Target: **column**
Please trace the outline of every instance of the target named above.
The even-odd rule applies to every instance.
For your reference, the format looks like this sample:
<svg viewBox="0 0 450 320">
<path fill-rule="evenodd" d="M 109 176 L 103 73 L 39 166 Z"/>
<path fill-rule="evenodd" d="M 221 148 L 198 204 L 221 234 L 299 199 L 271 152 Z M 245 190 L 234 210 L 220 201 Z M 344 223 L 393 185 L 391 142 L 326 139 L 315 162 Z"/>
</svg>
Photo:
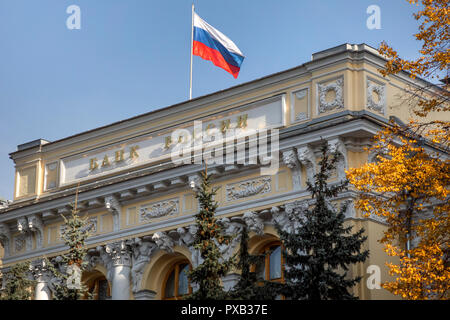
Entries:
<svg viewBox="0 0 450 320">
<path fill-rule="evenodd" d="M 32 271 L 33 276 L 36 281 L 35 292 L 35 300 L 51 300 L 51 292 L 49 286 L 50 274 L 48 270 L 44 260 L 40 260 L 35 264 L 33 264 Z"/>
<path fill-rule="evenodd" d="M 106 253 L 111 256 L 112 262 L 112 300 L 130 300 L 131 272 L 131 249 L 128 243 L 121 241 L 116 243 L 106 245 L 105 248 Z"/>
</svg>

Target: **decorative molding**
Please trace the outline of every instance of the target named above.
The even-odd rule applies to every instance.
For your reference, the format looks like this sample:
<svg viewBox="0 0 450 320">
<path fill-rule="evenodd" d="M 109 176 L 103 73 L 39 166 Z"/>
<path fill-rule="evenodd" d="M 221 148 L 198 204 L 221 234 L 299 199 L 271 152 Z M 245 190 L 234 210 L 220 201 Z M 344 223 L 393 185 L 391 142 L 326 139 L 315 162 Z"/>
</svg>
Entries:
<svg viewBox="0 0 450 320">
<path fill-rule="evenodd" d="M 179 213 L 179 201 L 178 197 L 173 199 L 167 200 L 141 206 L 139 214 L 139 218 L 140 222 L 146 220 L 150 220 L 161 217 L 171 215 L 175 215 Z"/>
<path fill-rule="evenodd" d="M 384 115 L 385 114 L 386 104 L 386 88 L 385 84 L 380 84 L 368 78 L 366 80 L 366 98 L 367 96 L 366 104 L 369 109 L 376 111 Z M 378 94 L 379 99 L 377 103 L 373 98 L 373 93 L 374 93 Z"/>
<path fill-rule="evenodd" d="M 307 108 L 307 112 L 302 112 L 296 113 L 295 110 L 295 100 L 301 100 L 308 96 L 309 94 L 309 88 L 303 88 L 299 90 L 291 93 L 291 118 L 292 122 L 304 121 L 309 119 L 309 115 L 310 103 L 308 98 Z"/>
<path fill-rule="evenodd" d="M 344 81 L 343 76 L 331 83 L 324 85 L 319 83 L 317 84 L 318 104 L 318 108 L 319 114 L 324 113 L 331 110 L 344 108 L 344 98 L 343 91 Z M 335 99 L 327 103 L 326 96 L 329 91 L 334 91 L 335 95 Z"/>
<path fill-rule="evenodd" d="M 14 252 L 16 253 L 20 252 L 26 248 L 27 237 L 26 236 L 23 232 L 22 234 L 20 234 L 14 238 Z"/>
<path fill-rule="evenodd" d="M 177 228 L 177 232 L 179 237 L 178 240 L 178 245 L 183 246 L 189 247 L 193 245 L 195 239 L 195 235 L 197 230 L 197 225 L 193 224 L 188 227 L 181 227 Z"/>
<path fill-rule="evenodd" d="M 113 266 L 124 266 L 131 267 L 131 256 L 132 252 L 130 246 L 130 240 L 123 240 L 105 245 L 104 250 L 111 258 Z"/>
<path fill-rule="evenodd" d="M 164 250 L 168 252 L 173 252 L 174 242 L 167 234 L 166 232 L 157 232 L 153 234 L 152 239 L 160 250 Z"/>
<path fill-rule="evenodd" d="M 345 169 L 348 168 L 347 151 L 346 147 L 342 140 L 339 138 L 334 138 L 329 140 L 328 141 L 329 149 L 330 153 L 334 153 L 337 152 L 343 157 L 336 163 L 338 177 L 341 181 L 346 179 Z"/>
<path fill-rule="evenodd" d="M 226 185 L 226 197 L 227 201 L 232 201 L 254 196 L 259 194 L 263 194 L 271 192 L 271 179 L 270 175 L 265 177 L 261 177 L 256 179 L 247 180 L 242 182 L 235 183 L 230 185 Z"/>
<path fill-rule="evenodd" d="M 243 219 L 250 231 L 252 231 L 261 236 L 264 234 L 264 218 L 260 217 L 258 213 L 253 211 L 244 212 Z"/>
<path fill-rule="evenodd" d="M 19 233 L 23 233 L 27 231 L 28 231 L 28 222 L 26 217 L 21 217 L 17 219 L 17 229 Z"/>
<path fill-rule="evenodd" d="M 112 214 L 113 220 L 113 231 L 118 231 L 120 228 L 120 219 L 121 207 L 120 203 L 116 197 L 111 195 L 112 196 L 106 196 L 104 201 L 106 209 Z"/>
<path fill-rule="evenodd" d="M 301 174 L 300 165 L 295 149 L 290 149 L 290 150 L 282 152 L 282 156 L 283 162 L 287 167 L 291 169 L 292 174 L 293 188 L 295 190 L 300 190 L 301 188 Z"/>
<path fill-rule="evenodd" d="M 297 156 L 300 163 L 304 166 L 305 166 L 307 175 L 307 179 L 312 182 L 314 180 L 316 161 L 316 160 L 313 149 L 307 145 L 303 146 L 297 147 Z"/>
<path fill-rule="evenodd" d="M 36 234 L 36 247 L 38 248 L 42 248 L 43 246 L 44 226 L 42 219 L 36 214 L 34 214 L 27 217 L 28 223 L 28 229 Z"/>
<path fill-rule="evenodd" d="M 244 226 L 244 221 L 242 217 L 236 216 L 235 217 L 227 218 L 228 217 L 218 219 L 217 222 L 221 227 L 225 234 L 232 237 L 231 243 L 227 244 L 223 243 L 224 244 L 217 244 L 220 251 L 224 260 L 229 259 L 232 255 L 235 249 L 239 243 L 241 238 L 241 233 Z"/>
<path fill-rule="evenodd" d="M 150 260 L 153 252 L 156 247 L 155 243 L 148 241 L 144 241 L 140 238 L 135 238 L 132 247 L 132 266 L 131 271 L 132 289 L 133 294 L 137 292 L 141 289 L 142 278 L 145 268 Z"/>
</svg>

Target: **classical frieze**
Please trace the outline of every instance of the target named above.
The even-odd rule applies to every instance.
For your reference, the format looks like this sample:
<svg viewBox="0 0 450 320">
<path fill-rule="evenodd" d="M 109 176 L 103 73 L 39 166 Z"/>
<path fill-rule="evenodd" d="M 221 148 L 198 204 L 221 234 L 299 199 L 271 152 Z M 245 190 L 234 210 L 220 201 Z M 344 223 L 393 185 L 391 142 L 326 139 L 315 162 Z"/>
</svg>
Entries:
<svg viewBox="0 0 450 320">
<path fill-rule="evenodd" d="M 162 217 L 166 216 L 177 215 L 179 212 L 179 198 L 174 198 L 176 199 L 172 199 L 144 205 L 140 208 L 139 217 L 140 221 L 149 221 L 153 219 Z"/>
<path fill-rule="evenodd" d="M 232 184 L 226 186 L 226 197 L 227 201 L 232 201 L 253 196 L 267 193 L 271 192 L 271 177 L 262 177 Z"/>
</svg>

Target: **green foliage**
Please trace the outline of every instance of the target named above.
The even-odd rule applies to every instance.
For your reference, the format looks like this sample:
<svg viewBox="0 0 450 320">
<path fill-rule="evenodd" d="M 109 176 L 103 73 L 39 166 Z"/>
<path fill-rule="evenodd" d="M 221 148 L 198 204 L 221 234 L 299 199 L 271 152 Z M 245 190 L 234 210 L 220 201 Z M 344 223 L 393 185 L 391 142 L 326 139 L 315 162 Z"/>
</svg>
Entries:
<svg viewBox="0 0 450 320">
<path fill-rule="evenodd" d="M 5 284 L 4 288 L 0 292 L 0 300 L 29 300 L 33 295 L 33 289 L 35 285 L 36 281 L 29 279 L 30 265 L 31 264 L 23 262 L 15 265 L 11 267 L 9 271 L 3 274 Z"/>
<path fill-rule="evenodd" d="M 201 256 L 204 261 L 188 273 L 190 282 L 198 285 L 198 290 L 187 297 L 187 299 L 198 300 L 218 300 L 226 298 L 226 294 L 221 283 L 221 277 L 226 275 L 233 265 L 233 258 L 223 261 L 222 255 L 217 244 L 230 244 L 230 237 L 222 234 L 222 230 L 215 217 L 215 212 L 217 208 L 217 203 L 213 198 L 217 191 L 210 186 L 210 178 L 206 173 L 202 173 L 202 183 L 196 195 L 200 203 L 200 212 L 195 216 L 197 228 L 193 246 L 200 252 Z"/>
<path fill-rule="evenodd" d="M 89 235 L 89 231 L 90 227 L 86 218 L 82 218 L 79 216 L 75 206 L 73 206 L 70 218 L 63 217 L 66 226 L 62 236 L 65 243 L 69 248 L 69 251 L 63 255 L 61 260 L 56 262 L 56 264 L 64 266 L 66 270 L 61 270 L 53 263 L 48 260 L 46 261 L 50 272 L 59 280 L 53 284 L 53 300 L 78 300 L 86 297 L 90 297 L 88 292 L 86 286 L 81 283 L 80 278 L 75 276 L 75 272 L 72 273 L 68 271 L 72 268 L 79 269 L 81 274 L 83 270 L 85 270 L 87 262 L 83 259 L 86 256 L 87 250 L 85 242 Z"/>
<path fill-rule="evenodd" d="M 361 276 L 352 279 L 347 276 L 348 265 L 364 261 L 368 256 L 368 251 L 361 252 L 361 247 L 367 237 L 363 236 L 364 229 L 359 230 L 356 234 L 351 234 L 352 226 L 344 227 L 344 219 L 347 206 L 343 205 L 338 212 L 328 207 L 329 199 L 335 197 L 341 192 L 347 189 L 348 180 L 334 184 L 327 184 L 331 174 L 335 169 L 336 164 L 340 159 L 340 154 L 336 152 L 330 156 L 328 146 L 325 142 L 322 148 L 322 159 L 319 164 L 321 170 L 314 176 L 316 181 L 308 182 L 308 190 L 315 202 L 312 208 L 306 210 L 302 221 L 292 234 L 283 230 L 281 225 L 276 226 L 284 247 L 285 268 L 284 275 L 286 282 L 281 291 L 284 296 L 292 299 L 329 300 L 357 299 L 348 290 L 361 280 Z"/>
<path fill-rule="evenodd" d="M 244 225 L 241 234 L 239 255 L 239 259 L 236 266 L 241 272 L 239 280 L 233 288 L 229 295 L 230 299 L 247 300 L 271 300 L 275 298 L 277 290 L 274 289 L 280 284 L 271 282 L 258 278 L 257 272 L 251 271 L 252 266 L 255 266 L 261 263 L 264 263 L 265 255 L 250 255 L 248 249 L 248 239 L 249 241 L 248 229 L 246 225 Z"/>
</svg>

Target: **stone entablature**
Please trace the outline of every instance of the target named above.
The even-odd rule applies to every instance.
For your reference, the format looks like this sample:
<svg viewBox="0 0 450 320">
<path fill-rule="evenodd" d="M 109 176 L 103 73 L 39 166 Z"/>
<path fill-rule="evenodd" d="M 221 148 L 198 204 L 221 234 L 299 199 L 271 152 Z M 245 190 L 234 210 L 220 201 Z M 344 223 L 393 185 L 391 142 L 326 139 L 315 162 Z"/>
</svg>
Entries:
<svg viewBox="0 0 450 320">
<path fill-rule="evenodd" d="M 383 66 L 384 60 L 374 49 L 364 45 L 352 45 L 346 44 L 313 55 L 313 60 L 301 66 L 210 95 L 192 100 L 53 142 L 41 140 L 19 146 L 18 151 L 9 154 L 16 164 L 16 189 L 14 193 L 14 201 L 19 203 L 53 196 L 71 189 L 79 182 L 84 186 L 100 181 L 107 181 L 113 176 L 139 172 L 144 167 L 159 166 L 168 160 L 170 151 L 176 141 L 171 140 L 171 131 L 181 128 L 192 132 L 194 120 L 203 120 L 203 130 L 207 131 L 213 127 L 223 130 L 238 128 L 286 128 L 315 121 L 346 110 L 355 111 L 367 110 L 386 118 L 392 115 L 405 118 L 401 110 L 390 110 L 389 106 L 398 102 L 395 97 L 412 81 L 401 73 L 386 80 L 376 71 Z"/>
<path fill-rule="evenodd" d="M 93 228 L 89 243 L 93 244 L 108 241 L 131 233 L 138 234 L 157 232 L 171 225 L 189 223 L 196 212 L 198 206 L 188 181 L 199 181 L 202 168 L 198 167 L 183 176 L 175 173 L 176 179 L 181 179 L 183 183 L 177 187 L 180 191 L 173 193 L 174 186 L 168 180 L 163 188 L 155 188 L 150 183 L 140 187 L 135 184 L 128 188 L 118 185 L 116 190 L 101 196 L 88 197 L 82 194 L 79 195 L 79 207 L 82 213 L 88 212 Z M 315 175 L 319 140 L 309 144 L 297 144 L 280 151 L 283 165 L 275 176 L 259 176 L 258 166 L 239 165 L 230 174 L 225 165 L 209 168 L 209 172 L 213 175 L 216 187 L 220 187 L 216 199 L 219 203 L 219 214 L 242 213 L 245 208 L 251 210 L 265 204 L 276 203 L 296 198 L 300 195 L 306 195 L 306 181 Z M 64 205 L 51 208 L 11 220 L 0 215 L 0 238 L 8 249 L 5 255 L 5 262 L 31 257 L 46 252 L 60 251 L 64 247 L 60 235 L 64 226 L 59 214 L 70 214 L 70 208 L 66 205 L 74 199 L 65 197 Z M 366 144 L 365 140 L 356 142 L 349 138 L 331 137 L 328 140 L 330 147 L 341 152 L 345 161 L 338 171 L 337 178 L 343 178 L 347 159 L 347 143 L 353 151 L 356 144 Z M 162 184 L 161 179 L 156 179 L 155 184 Z M 162 192 L 167 194 L 161 198 L 157 196 Z M 183 170 L 175 168 L 171 170 Z M 244 200 L 244 206 L 240 205 Z"/>
</svg>

